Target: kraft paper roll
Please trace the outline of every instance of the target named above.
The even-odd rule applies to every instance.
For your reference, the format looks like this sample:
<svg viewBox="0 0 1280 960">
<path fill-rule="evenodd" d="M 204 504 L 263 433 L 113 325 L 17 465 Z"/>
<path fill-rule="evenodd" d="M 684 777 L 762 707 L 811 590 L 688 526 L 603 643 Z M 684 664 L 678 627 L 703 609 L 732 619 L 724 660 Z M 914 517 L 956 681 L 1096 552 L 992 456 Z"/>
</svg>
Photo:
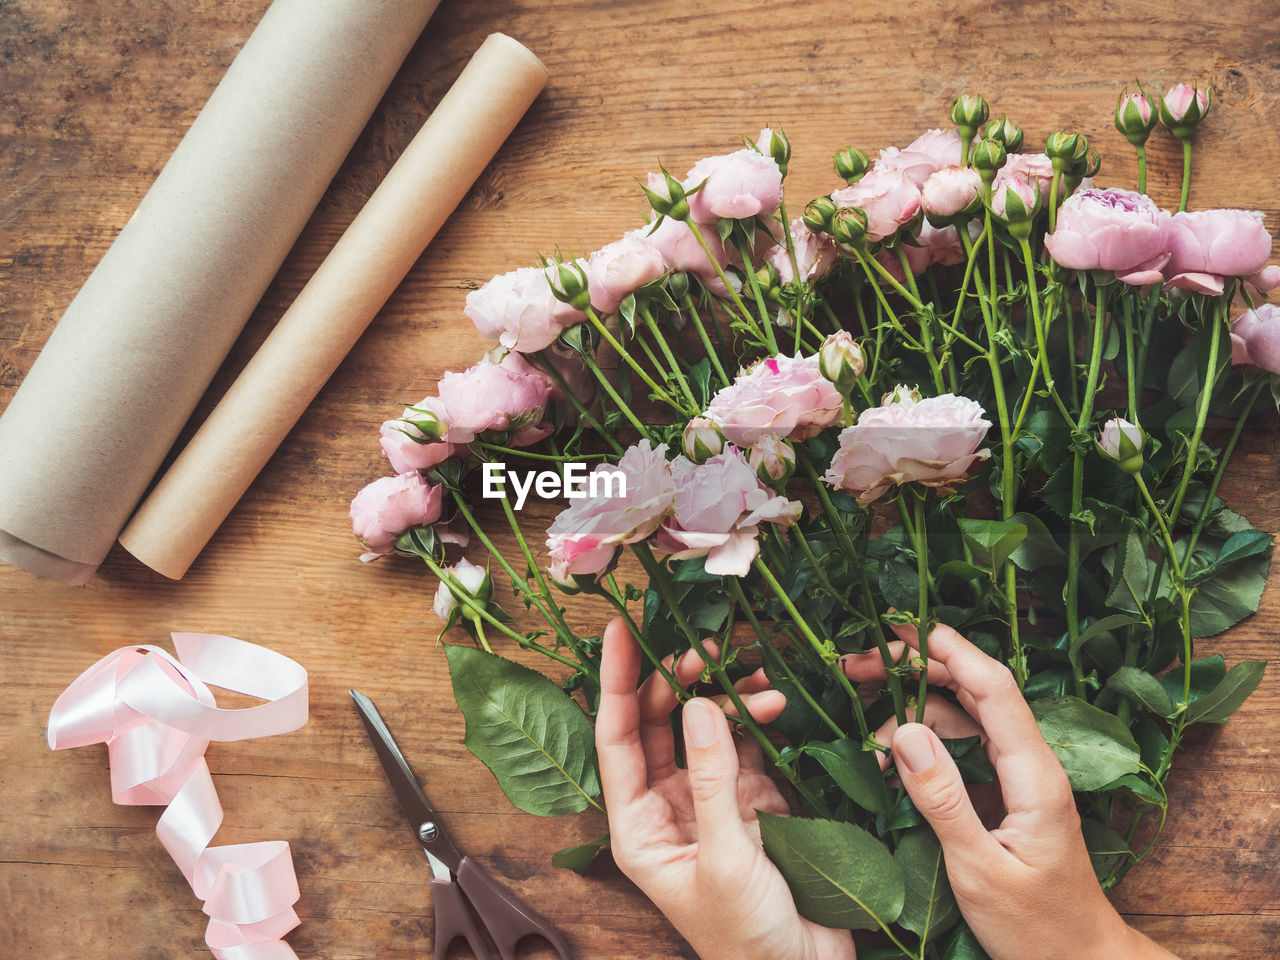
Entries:
<svg viewBox="0 0 1280 960">
<path fill-rule="evenodd" d="M 545 85 L 548 72 L 536 56 L 512 38 L 495 33 L 488 37 L 295 301 L 124 530 L 119 540 L 137 559 L 175 580 L 182 576 L 463 197 Z"/>
<path fill-rule="evenodd" d="M 67 310 L 0 420 L 0 559 L 67 582 L 84 583 L 108 552 L 439 0 L 274 0 L 132 217 Z"/>
</svg>

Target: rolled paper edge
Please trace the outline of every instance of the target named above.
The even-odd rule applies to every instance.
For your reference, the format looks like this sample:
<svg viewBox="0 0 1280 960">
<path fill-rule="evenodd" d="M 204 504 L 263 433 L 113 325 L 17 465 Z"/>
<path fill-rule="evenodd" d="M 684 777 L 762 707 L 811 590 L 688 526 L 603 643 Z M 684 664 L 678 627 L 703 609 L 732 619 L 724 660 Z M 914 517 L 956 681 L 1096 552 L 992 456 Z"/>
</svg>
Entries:
<svg viewBox="0 0 1280 960">
<path fill-rule="evenodd" d="M 449 115 L 451 97 L 474 92 L 478 82 L 498 89 L 491 102 L 498 105 L 482 121 L 503 132 L 473 169 L 460 170 L 456 183 L 466 182 L 455 201 L 437 206 L 439 227 L 445 223 L 544 88 L 550 74 L 541 59 L 511 36 L 495 32 L 485 38 L 387 174 L 235 382 L 141 504 L 117 538 L 121 546 L 142 563 L 172 580 L 181 580 L 330 377 L 435 236 L 435 228 L 412 249 L 393 285 L 370 293 L 367 303 L 344 305 L 352 316 L 342 319 L 334 308 L 315 310 L 314 296 L 339 273 L 369 253 L 350 249 L 351 238 L 368 234 L 366 218 L 386 215 L 384 186 L 394 194 L 416 175 L 401 164 L 419 164 L 423 140 L 440 137 L 440 117 Z M 324 370 L 314 370 L 304 403 L 295 384 L 287 388 L 293 395 L 293 402 L 279 402 L 263 413 L 262 391 L 280 388 L 286 377 L 263 359 L 274 354 L 279 360 L 280 346 L 303 335 L 303 327 L 318 318 L 326 339 L 344 341 L 329 357 Z M 496 56 L 510 65 L 501 78 L 477 70 L 490 69 Z M 403 248 L 391 251 L 394 259 L 404 254 L 410 241 L 402 237 Z M 471 150 L 485 139 L 482 132 L 471 139 Z M 240 462 L 227 463 L 234 450 Z M 246 420 L 256 410 L 258 422 Z M 314 358 L 303 363 L 315 367 Z"/>
<path fill-rule="evenodd" d="M 85 586 L 98 569 L 99 563 L 85 563 L 65 558 L 28 542 L 0 528 L 0 561 L 20 568 L 40 578 L 58 581 L 70 586 Z"/>
</svg>

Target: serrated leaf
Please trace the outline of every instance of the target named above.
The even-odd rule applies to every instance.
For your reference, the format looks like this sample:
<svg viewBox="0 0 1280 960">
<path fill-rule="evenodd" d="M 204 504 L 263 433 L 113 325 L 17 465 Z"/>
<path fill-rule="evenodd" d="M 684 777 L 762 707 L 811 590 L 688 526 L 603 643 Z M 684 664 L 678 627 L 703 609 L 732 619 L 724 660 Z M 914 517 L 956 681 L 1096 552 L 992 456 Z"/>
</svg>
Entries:
<svg viewBox="0 0 1280 960">
<path fill-rule="evenodd" d="M 1258 610 L 1271 562 L 1271 551 L 1266 551 L 1229 564 L 1215 567 L 1213 576 L 1198 583 L 1191 604 L 1191 625 L 1193 636 L 1210 637 L 1222 632 Z"/>
<path fill-rule="evenodd" d="M 485 651 L 461 645 L 445 645 L 454 695 L 466 722 L 465 745 L 490 769 L 507 798 L 519 809 L 542 817 L 584 811 L 600 792 L 592 725 L 574 700 L 543 674 Z"/>
<path fill-rule="evenodd" d="M 1144 543 L 1135 524 L 1130 524 L 1125 538 L 1117 548 L 1112 570 L 1112 586 L 1106 598 L 1107 606 L 1134 613 L 1142 611 L 1149 589 L 1151 570 Z"/>
<path fill-rule="evenodd" d="M 1136 702 L 1155 715 L 1164 718 L 1171 717 L 1175 708 L 1172 699 L 1156 677 L 1135 667 L 1123 666 L 1107 682 L 1106 689 L 1111 690 Z"/>
<path fill-rule="evenodd" d="M 1188 723 L 1224 721 L 1239 708 L 1260 683 L 1266 666 L 1266 662 L 1246 661 L 1232 667 L 1214 689 L 1204 697 L 1194 700 L 1186 712 Z"/>
<path fill-rule="evenodd" d="M 942 848 L 932 830 L 927 826 L 920 826 L 909 831 L 902 836 L 894 853 L 894 858 L 902 870 L 904 881 L 904 904 L 897 923 L 918 935 L 923 945 L 947 931 L 960 915 L 958 906 L 952 893 L 946 872 Z"/>
<path fill-rule="evenodd" d="M 1141 768 L 1138 747 L 1127 727 L 1117 718 L 1078 698 L 1068 696 L 1045 700 L 1034 701 L 1030 705 L 1043 736 L 1063 766 L 1074 790 L 1087 791 L 1096 790 L 1128 773 L 1137 773 Z"/>
<path fill-rule="evenodd" d="M 882 842 L 852 824 L 826 820 L 779 817 L 761 812 L 758 819 L 765 851 L 787 881 L 800 913 L 812 922 L 838 929 L 867 930 L 886 926 L 898 919 L 903 907 L 905 892 L 902 870 Z"/>
<path fill-rule="evenodd" d="M 594 860 L 601 850 L 608 846 L 610 842 L 610 835 L 607 833 L 592 841 L 562 849 L 553 854 L 551 862 L 554 867 L 568 869 L 582 875 Z"/>
<path fill-rule="evenodd" d="M 967 518 L 959 518 L 958 523 L 965 541 L 970 547 L 975 557 L 993 569 L 999 568 L 1011 554 L 1027 537 L 1028 529 L 1024 524 L 1010 520 L 982 520 Z"/>
<path fill-rule="evenodd" d="M 889 800 L 881 771 L 873 753 L 862 750 L 861 744 L 849 739 L 804 744 L 803 751 L 816 759 L 844 793 L 862 808 L 873 813 L 887 812 Z"/>
</svg>

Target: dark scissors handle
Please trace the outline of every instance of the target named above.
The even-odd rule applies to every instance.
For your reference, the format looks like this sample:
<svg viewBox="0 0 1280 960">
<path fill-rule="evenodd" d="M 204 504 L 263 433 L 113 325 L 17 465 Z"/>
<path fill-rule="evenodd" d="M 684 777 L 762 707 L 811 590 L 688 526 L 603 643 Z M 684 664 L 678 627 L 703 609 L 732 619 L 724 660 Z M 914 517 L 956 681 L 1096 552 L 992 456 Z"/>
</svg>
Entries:
<svg viewBox="0 0 1280 960">
<path fill-rule="evenodd" d="M 556 951 L 561 960 L 571 960 L 570 948 L 562 935 L 543 917 L 508 890 L 468 857 L 464 856 L 455 872 L 458 885 L 475 910 L 504 960 L 516 960 L 516 944 L 526 936 L 539 936 L 548 942 Z M 436 960 L 443 960 L 450 941 L 463 933 L 453 932 L 446 941 L 442 935 L 441 901 L 436 900 L 437 931 L 436 936 Z M 447 909 L 454 914 L 465 914 L 461 896 L 446 896 L 447 900 L 457 900 L 458 907 L 451 906 Z M 449 916 L 445 929 L 456 930 L 462 924 Z M 432 881 L 433 896 L 444 886 L 454 886 Z M 483 960 L 484 956 L 468 935 L 468 940 L 477 956 Z"/>
<path fill-rule="evenodd" d="M 432 878 L 430 886 L 434 909 L 435 927 L 434 938 L 435 942 L 434 955 L 435 960 L 446 960 L 451 945 L 457 938 L 462 937 L 478 960 L 491 960 L 491 954 L 483 937 L 479 932 L 473 920 L 461 888 L 451 880 Z"/>
</svg>

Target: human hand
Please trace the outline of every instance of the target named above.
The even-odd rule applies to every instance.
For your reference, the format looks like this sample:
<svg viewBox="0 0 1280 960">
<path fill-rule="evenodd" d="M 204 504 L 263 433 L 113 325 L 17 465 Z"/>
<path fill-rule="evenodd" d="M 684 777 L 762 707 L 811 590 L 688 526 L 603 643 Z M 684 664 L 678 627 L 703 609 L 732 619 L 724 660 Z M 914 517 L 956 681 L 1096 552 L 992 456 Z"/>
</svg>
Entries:
<svg viewBox="0 0 1280 960">
<path fill-rule="evenodd" d="M 682 713 L 687 770 L 677 767 L 670 714 L 677 704 L 675 693 L 660 674 L 653 673 L 637 691 L 641 653 L 627 627 L 616 618 L 605 630 L 601 667 L 601 697 L 596 723 L 596 740 L 614 859 L 625 874 L 642 889 L 705 960 L 855 960 L 851 933 L 822 927 L 800 917 L 784 878 L 763 853 L 756 810 L 786 816 L 788 807 L 765 770 L 758 744 L 747 739 L 736 741 L 720 705 L 699 697 L 686 702 Z M 766 689 L 768 681 L 759 671 L 736 685 L 749 712 L 759 722 L 774 720 L 786 704 L 782 694 Z M 691 650 L 673 664 L 666 660 L 682 687 L 692 683 L 702 671 L 703 659 Z M 704 646 L 712 656 L 719 656 L 714 643 Z"/>
<path fill-rule="evenodd" d="M 889 723 L 877 735 L 891 745 L 898 774 L 916 806 L 931 825 L 943 847 L 950 883 L 965 920 L 992 960 L 1174 960 L 1172 955 L 1127 925 L 1105 897 L 1095 877 L 1080 829 L 1080 820 L 1066 774 L 1039 732 L 1036 721 L 1008 669 L 973 646 L 952 628 L 939 625 L 929 634 L 927 674 L 930 682 L 955 691 L 964 713 L 941 700 L 926 702 L 927 725 Z M 979 733 L 996 770 L 1005 814 L 995 829 L 988 831 L 974 808 L 956 765 L 930 725 L 949 737 Z M 872 679 L 876 664 L 865 656 L 847 662 L 845 671 L 857 679 Z M 895 626 L 895 633 L 913 647 L 919 647 L 914 626 Z M 957 714 L 971 718 L 968 728 Z"/>
</svg>

